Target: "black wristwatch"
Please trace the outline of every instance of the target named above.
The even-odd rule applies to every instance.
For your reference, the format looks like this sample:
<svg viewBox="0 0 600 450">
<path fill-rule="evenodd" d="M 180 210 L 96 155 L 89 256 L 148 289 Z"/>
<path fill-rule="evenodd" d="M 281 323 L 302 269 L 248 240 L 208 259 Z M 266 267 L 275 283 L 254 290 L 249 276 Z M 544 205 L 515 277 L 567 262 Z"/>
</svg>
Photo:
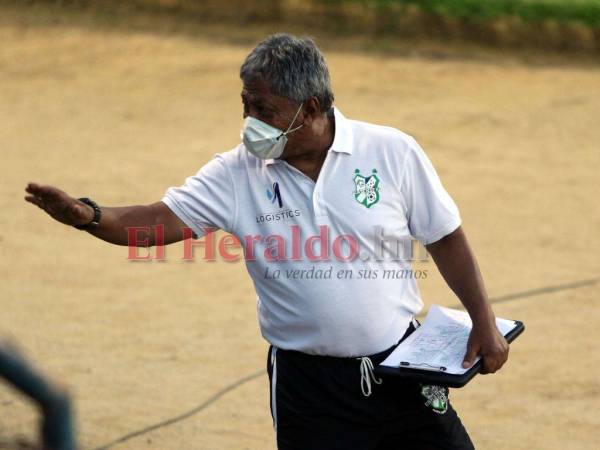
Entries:
<svg viewBox="0 0 600 450">
<path fill-rule="evenodd" d="M 83 198 L 79 198 L 78 200 L 92 207 L 94 211 L 94 217 L 89 223 L 81 225 L 74 225 L 74 227 L 80 230 L 86 230 L 94 228 L 98 226 L 101 218 L 101 210 L 97 203 L 90 199 L 85 197 Z"/>
</svg>

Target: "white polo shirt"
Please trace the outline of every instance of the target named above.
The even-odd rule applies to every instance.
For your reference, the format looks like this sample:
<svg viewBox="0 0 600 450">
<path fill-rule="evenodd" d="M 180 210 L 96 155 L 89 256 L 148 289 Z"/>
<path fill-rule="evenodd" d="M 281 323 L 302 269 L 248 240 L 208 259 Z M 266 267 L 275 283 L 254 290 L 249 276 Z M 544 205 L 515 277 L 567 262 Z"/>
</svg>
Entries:
<svg viewBox="0 0 600 450">
<path fill-rule="evenodd" d="M 282 160 L 260 160 L 248 152 L 243 144 L 223 154 L 218 154 L 180 187 L 169 188 L 162 201 L 201 237 L 207 227 L 220 228 L 236 236 L 245 248 L 246 266 L 258 294 L 258 316 L 262 334 L 273 346 L 315 354 L 344 357 L 369 355 L 382 351 L 396 343 L 404 333 L 412 318 L 423 307 L 415 278 L 410 272 L 411 264 L 389 242 L 390 236 L 400 240 L 415 238 L 425 244 L 435 242 L 459 227 L 461 221 L 457 207 L 443 187 L 430 161 L 413 138 L 395 129 L 347 119 L 335 108 L 335 138 L 316 182 Z M 391 255 L 382 255 L 381 248 L 393 248 Z"/>
</svg>

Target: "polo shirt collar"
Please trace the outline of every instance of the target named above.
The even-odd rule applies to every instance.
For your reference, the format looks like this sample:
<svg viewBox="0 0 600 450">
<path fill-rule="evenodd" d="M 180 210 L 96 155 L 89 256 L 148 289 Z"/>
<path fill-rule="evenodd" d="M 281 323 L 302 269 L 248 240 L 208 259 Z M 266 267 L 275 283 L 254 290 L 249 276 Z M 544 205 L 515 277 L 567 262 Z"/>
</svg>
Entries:
<svg viewBox="0 0 600 450">
<path fill-rule="evenodd" d="M 333 106 L 335 123 L 335 131 L 334 140 L 330 148 L 331 151 L 341 153 L 352 154 L 353 146 L 353 138 L 351 124 L 336 107 Z M 269 165 L 281 162 L 283 161 L 279 159 L 268 159 L 264 160 L 264 165 Z"/>
</svg>

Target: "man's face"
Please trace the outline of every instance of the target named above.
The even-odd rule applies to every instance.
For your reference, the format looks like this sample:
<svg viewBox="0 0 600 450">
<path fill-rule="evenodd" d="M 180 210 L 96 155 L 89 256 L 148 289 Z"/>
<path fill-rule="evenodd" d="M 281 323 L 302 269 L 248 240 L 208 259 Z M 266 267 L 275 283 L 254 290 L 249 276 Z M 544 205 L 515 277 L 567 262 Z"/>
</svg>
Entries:
<svg viewBox="0 0 600 450">
<path fill-rule="evenodd" d="M 287 130 L 291 123 L 300 105 L 285 97 L 278 96 L 271 93 L 267 83 L 260 79 L 248 83 L 244 83 L 241 94 L 243 106 L 243 117 L 251 116 L 283 131 Z M 288 134 L 288 142 L 286 149 L 295 147 L 296 132 Z M 301 110 L 292 127 L 293 128 L 303 123 L 304 115 Z"/>
</svg>

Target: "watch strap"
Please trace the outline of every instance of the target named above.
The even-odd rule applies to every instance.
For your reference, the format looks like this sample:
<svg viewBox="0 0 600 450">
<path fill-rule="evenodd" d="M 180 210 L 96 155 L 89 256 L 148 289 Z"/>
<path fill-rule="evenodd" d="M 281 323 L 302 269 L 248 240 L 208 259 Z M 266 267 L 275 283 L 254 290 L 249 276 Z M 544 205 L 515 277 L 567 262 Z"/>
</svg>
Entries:
<svg viewBox="0 0 600 450">
<path fill-rule="evenodd" d="M 92 207 L 94 211 L 94 217 L 89 223 L 80 225 L 73 225 L 77 229 L 84 230 L 97 227 L 99 224 L 101 217 L 101 210 L 97 203 L 86 197 L 77 199 L 80 201 Z"/>
</svg>

